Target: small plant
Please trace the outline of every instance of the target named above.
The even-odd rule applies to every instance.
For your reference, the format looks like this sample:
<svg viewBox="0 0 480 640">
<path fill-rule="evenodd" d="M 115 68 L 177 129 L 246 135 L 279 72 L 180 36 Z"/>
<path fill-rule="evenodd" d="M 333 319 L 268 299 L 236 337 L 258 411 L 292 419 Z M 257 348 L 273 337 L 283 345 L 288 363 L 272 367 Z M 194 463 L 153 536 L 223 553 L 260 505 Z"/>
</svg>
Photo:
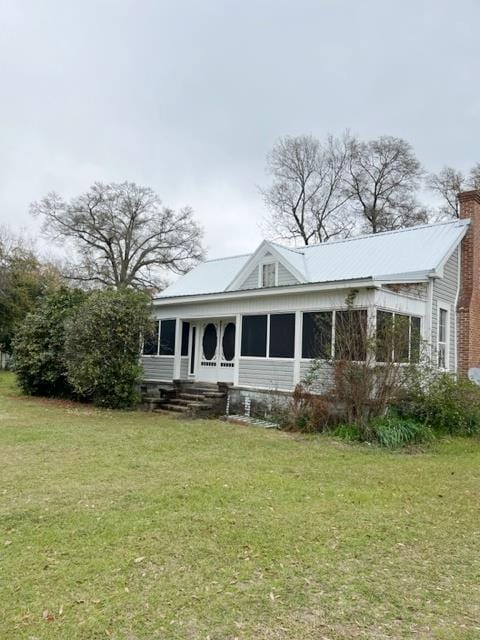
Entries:
<svg viewBox="0 0 480 640">
<path fill-rule="evenodd" d="M 421 444 L 431 442 L 434 438 L 433 430 L 429 426 L 423 423 L 393 415 L 374 420 L 371 425 L 373 437 L 381 446 L 389 448 L 397 448 L 414 444 Z"/>
<path fill-rule="evenodd" d="M 312 394 L 303 384 L 298 384 L 295 388 L 290 402 L 283 414 L 282 425 L 284 429 L 292 431 L 299 431 L 307 433 L 324 431 L 330 426 L 332 417 L 327 403 L 323 397 L 318 395 Z"/>
</svg>

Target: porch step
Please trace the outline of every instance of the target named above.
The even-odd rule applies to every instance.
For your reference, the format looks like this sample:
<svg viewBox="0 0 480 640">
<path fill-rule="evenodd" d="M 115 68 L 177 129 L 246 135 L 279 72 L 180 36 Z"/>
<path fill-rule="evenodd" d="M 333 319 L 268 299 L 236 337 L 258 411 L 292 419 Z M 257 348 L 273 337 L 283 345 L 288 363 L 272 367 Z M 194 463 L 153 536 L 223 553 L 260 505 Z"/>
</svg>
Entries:
<svg viewBox="0 0 480 640">
<path fill-rule="evenodd" d="M 199 401 L 203 400 L 205 396 L 203 394 L 199 394 L 187 392 L 180 392 L 178 398 L 181 399 L 188 400 Z"/>
<path fill-rule="evenodd" d="M 188 411 L 189 407 L 187 406 L 175 404 L 168 403 L 162 405 L 162 409 L 169 411 L 178 412 L 179 412 L 183 413 Z"/>
</svg>

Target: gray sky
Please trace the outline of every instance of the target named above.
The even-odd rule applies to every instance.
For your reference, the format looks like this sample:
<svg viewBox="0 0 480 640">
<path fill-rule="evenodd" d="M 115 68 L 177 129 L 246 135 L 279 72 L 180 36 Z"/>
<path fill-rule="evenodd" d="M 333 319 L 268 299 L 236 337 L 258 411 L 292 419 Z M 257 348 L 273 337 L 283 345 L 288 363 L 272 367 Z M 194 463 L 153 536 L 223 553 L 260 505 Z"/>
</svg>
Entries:
<svg viewBox="0 0 480 640">
<path fill-rule="evenodd" d="M 205 228 L 209 257 L 251 251 L 262 238 L 258 225 L 265 210 L 256 186 L 265 183 L 265 155 L 280 135 L 310 133 L 322 138 L 329 132 L 339 134 L 347 128 L 365 139 L 387 133 L 408 139 L 429 171 L 449 164 L 465 170 L 480 160 L 479 36 L 480 0 L 237 0 L 164 1 L 160 0 L 0 0 L 0 126 L 0 223 L 35 233 L 39 223 L 28 215 L 28 204 L 53 189 L 68 197 L 84 191 L 94 180 L 131 180 L 153 187 L 169 206 L 191 205 Z"/>
</svg>

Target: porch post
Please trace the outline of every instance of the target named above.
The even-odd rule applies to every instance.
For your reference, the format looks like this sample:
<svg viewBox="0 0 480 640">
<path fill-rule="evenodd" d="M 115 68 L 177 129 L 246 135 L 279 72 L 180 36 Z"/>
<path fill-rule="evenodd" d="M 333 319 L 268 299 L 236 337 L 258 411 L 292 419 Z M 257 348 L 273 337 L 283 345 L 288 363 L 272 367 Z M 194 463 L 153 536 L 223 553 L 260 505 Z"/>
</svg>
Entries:
<svg viewBox="0 0 480 640">
<path fill-rule="evenodd" d="M 235 346 L 234 369 L 234 379 L 233 381 L 235 386 L 239 386 L 239 366 L 240 358 L 241 342 L 242 322 L 242 318 L 240 314 L 237 314 L 235 317 L 236 328 L 235 335 Z"/>
<path fill-rule="evenodd" d="M 300 383 L 301 371 L 301 361 L 302 339 L 302 315 L 300 311 L 295 311 L 295 330 L 294 353 L 294 367 L 293 382 L 294 386 Z"/>
<path fill-rule="evenodd" d="M 176 380 L 180 379 L 181 365 L 181 352 L 182 330 L 182 323 L 181 319 L 177 317 L 176 319 L 175 336 L 174 366 L 173 375 L 173 379 Z"/>
</svg>

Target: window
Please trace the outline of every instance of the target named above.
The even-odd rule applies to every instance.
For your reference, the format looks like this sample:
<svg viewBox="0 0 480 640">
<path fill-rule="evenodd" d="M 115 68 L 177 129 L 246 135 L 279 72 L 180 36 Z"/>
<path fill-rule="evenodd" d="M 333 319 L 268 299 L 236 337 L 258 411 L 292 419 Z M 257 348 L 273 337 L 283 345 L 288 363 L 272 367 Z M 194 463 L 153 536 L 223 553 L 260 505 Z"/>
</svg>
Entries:
<svg viewBox="0 0 480 640">
<path fill-rule="evenodd" d="M 276 264 L 274 263 L 261 264 L 261 287 L 271 287 L 275 286 L 276 282 Z"/>
<path fill-rule="evenodd" d="M 332 354 L 332 312 L 311 312 L 303 314 L 302 349 L 302 357 L 311 359 L 315 358 L 330 359 Z"/>
<path fill-rule="evenodd" d="M 160 324 L 160 347 L 159 351 L 160 355 L 174 355 L 175 349 L 175 340 L 176 320 L 162 320 Z"/>
<path fill-rule="evenodd" d="M 420 359 L 421 328 L 421 322 L 419 317 L 411 317 L 411 325 L 410 348 L 410 362 L 418 363 Z"/>
<path fill-rule="evenodd" d="M 242 328 L 241 355 L 251 357 L 294 358 L 295 336 L 295 314 L 289 313 L 287 314 L 277 314 L 267 315 L 245 316 L 242 319 Z M 267 342 L 267 326 L 269 329 L 269 338 Z"/>
<path fill-rule="evenodd" d="M 182 325 L 182 334 L 181 351 L 181 355 L 184 356 L 188 356 L 189 337 L 190 327 L 190 323 L 188 322 L 183 322 Z"/>
<path fill-rule="evenodd" d="M 256 315 L 254 316 L 244 316 L 242 319 L 242 329 L 241 352 L 241 356 L 266 357 L 267 323 L 267 315 Z"/>
<path fill-rule="evenodd" d="M 438 357 L 438 367 L 442 369 L 447 369 L 447 347 L 448 325 L 448 309 L 439 306 L 438 321 L 438 343 L 437 347 Z"/>
<path fill-rule="evenodd" d="M 143 355 L 158 355 L 159 327 L 159 321 L 156 321 L 151 324 L 150 330 L 145 333 L 143 345 Z"/>
<path fill-rule="evenodd" d="M 376 360 L 380 362 L 390 362 L 393 357 L 393 313 L 379 310 L 377 312 L 376 341 Z"/>
<path fill-rule="evenodd" d="M 289 314 L 276 314 L 270 315 L 270 329 L 269 352 L 269 357 L 276 358 L 294 358 L 295 328 L 295 314 L 291 313 Z"/>
<path fill-rule="evenodd" d="M 335 315 L 335 359 L 344 360 L 362 361 L 366 360 L 367 332 L 367 310 L 346 310 L 344 311 L 337 311 Z"/>
<path fill-rule="evenodd" d="M 392 312 L 377 310 L 377 316 L 376 339 L 376 360 L 379 362 L 397 362 L 402 363 L 411 362 L 418 363 L 420 356 L 420 318 Z"/>
</svg>

